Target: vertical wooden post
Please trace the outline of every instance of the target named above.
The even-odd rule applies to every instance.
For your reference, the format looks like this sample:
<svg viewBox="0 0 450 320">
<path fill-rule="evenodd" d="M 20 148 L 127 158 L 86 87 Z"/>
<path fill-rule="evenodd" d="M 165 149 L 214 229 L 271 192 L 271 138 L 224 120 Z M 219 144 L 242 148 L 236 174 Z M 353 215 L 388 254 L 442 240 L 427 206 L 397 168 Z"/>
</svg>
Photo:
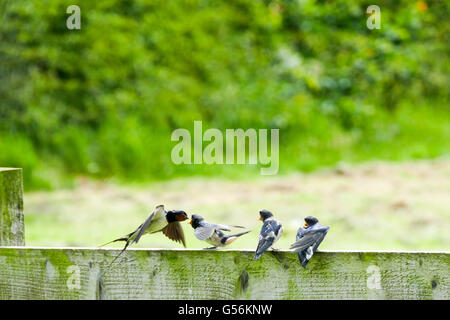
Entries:
<svg viewBox="0 0 450 320">
<path fill-rule="evenodd" d="M 0 168 L 0 246 L 25 246 L 24 235 L 23 197 L 23 182 L 22 169 L 12 168 Z"/>
</svg>

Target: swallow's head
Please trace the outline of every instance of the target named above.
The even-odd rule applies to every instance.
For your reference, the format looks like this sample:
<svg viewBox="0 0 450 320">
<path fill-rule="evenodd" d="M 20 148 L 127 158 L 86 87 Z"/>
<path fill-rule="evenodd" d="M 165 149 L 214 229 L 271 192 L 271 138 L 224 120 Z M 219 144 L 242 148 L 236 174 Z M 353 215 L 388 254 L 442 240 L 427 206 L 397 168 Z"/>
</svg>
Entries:
<svg viewBox="0 0 450 320">
<path fill-rule="evenodd" d="M 318 220 L 317 218 L 312 216 L 309 216 L 304 219 L 305 221 L 304 228 L 308 228 L 307 227 L 315 225 L 317 222 L 318 224 Z"/>
<path fill-rule="evenodd" d="M 259 212 L 260 215 L 259 220 L 264 221 L 269 218 L 273 217 L 273 214 L 269 211 L 265 209 L 264 209 Z"/>
<path fill-rule="evenodd" d="M 198 227 L 200 222 L 204 220 L 205 219 L 201 216 L 197 214 L 193 214 L 189 223 L 190 224 L 191 224 L 194 229 Z"/>
<path fill-rule="evenodd" d="M 188 219 L 188 216 L 185 211 L 179 210 L 171 210 L 167 212 L 166 218 L 169 223 L 179 221 L 184 221 Z"/>
</svg>

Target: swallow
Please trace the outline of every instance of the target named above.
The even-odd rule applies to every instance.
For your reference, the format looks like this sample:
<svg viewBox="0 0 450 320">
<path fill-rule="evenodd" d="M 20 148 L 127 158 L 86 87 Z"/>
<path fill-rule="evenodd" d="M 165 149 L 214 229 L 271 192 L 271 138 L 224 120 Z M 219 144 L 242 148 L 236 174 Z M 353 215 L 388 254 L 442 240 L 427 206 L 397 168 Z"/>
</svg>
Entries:
<svg viewBox="0 0 450 320">
<path fill-rule="evenodd" d="M 260 232 L 258 245 L 255 253 L 254 260 L 257 261 L 265 251 L 269 249 L 280 237 L 283 231 L 282 224 L 275 220 L 273 215 L 270 211 L 266 210 L 262 210 L 259 212 L 260 216 L 259 220 L 263 221 L 263 225 Z"/>
<path fill-rule="evenodd" d="M 205 241 L 214 246 L 206 249 L 215 249 L 218 247 L 224 247 L 232 243 L 239 237 L 250 232 L 248 231 L 236 234 L 230 235 L 225 234 L 223 231 L 231 231 L 230 227 L 239 228 L 245 228 L 241 226 L 231 225 L 213 224 L 206 221 L 201 215 L 193 214 L 189 223 L 193 227 L 195 236 L 200 240 Z"/>
<path fill-rule="evenodd" d="M 323 226 L 319 223 L 318 219 L 312 216 L 309 216 L 304 219 L 305 223 L 304 226 L 299 228 L 296 235 L 296 242 L 291 245 L 290 249 L 298 253 L 299 261 L 303 268 L 306 268 L 306 266 L 309 261 L 326 235 L 330 227 L 328 226 Z"/>
<path fill-rule="evenodd" d="M 165 211 L 163 205 L 157 205 L 145 221 L 134 231 L 125 236 L 111 241 L 102 245 L 101 247 L 114 242 L 123 241 L 125 242 L 125 246 L 116 258 L 111 262 L 110 267 L 118 257 L 126 250 L 128 246 L 134 243 L 138 243 L 143 234 L 160 232 L 160 231 L 170 239 L 179 242 L 183 243 L 183 246 L 186 247 L 184 234 L 180 222 L 188 219 L 187 214 L 181 210 L 175 210 Z"/>
</svg>

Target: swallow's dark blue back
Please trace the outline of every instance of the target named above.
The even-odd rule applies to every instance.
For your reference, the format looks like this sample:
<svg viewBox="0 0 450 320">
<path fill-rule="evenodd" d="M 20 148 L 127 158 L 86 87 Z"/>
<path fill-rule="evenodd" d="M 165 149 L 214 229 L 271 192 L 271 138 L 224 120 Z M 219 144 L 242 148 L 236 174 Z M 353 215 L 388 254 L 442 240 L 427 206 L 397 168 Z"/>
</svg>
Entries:
<svg viewBox="0 0 450 320">
<path fill-rule="evenodd" d="M 263 225 L 263 227 L 260 234 L 261 234 L 262 237 L 266 238 L 272 232 L 274 232 L 275 236 L 277 235 L 281 227 L 281 224 L 274 220 L 266 220 Z"/>
</svg>

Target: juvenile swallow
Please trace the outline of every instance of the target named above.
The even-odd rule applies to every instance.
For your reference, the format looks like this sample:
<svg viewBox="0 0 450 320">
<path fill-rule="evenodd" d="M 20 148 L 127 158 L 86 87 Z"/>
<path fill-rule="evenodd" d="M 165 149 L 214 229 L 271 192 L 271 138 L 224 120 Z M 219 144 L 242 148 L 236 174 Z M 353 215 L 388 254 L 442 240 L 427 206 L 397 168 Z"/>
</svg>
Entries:
<svg viewBox="0 0 450 320">
<path fill-rule="evenodd" d="M 326 235 L 330 227 L 328 226 L 322 226 L 318 221 L 318 219 L 312 216 L 309 216 L 304 219 L 305 221 L 304 226 L 299 228 L 296 235 L 296 242 L 291 245 L 290 249 L 293 249 L 293 252 L 297 252 L 300 263 L 304 269 L 309 261 Z"/>
<path fill-rule="evenodd" d="M 189 223 L 193 227 L 195 236 L 200 240 L 203 240 L 214 246 L 206 249 L 215 249 L 218 247 L 223 247 L 229 245 L 239 237 L 250 232 L 248 231 L 232 235 L 227 235 L 222 231 L 231 231 L 230 227 L 241 228 L 245 227 L 232 225 L 214 224 L 207 222 L 201 215 L 193 214 Z"/>
<path fill-rule="evenodd" d="M 260 210 L 260 216 L 259 220 L 263 221 L 263 225 L 260 232 L 258 245 L 255 253 L 254 260 L 258 260 L 264 252 L 270 248 L 280 237 L 283 231 L 281 223 L 275 220 L 272 213 L 267 210 Z"/>
<path fill-rule="evenodd" d="M 145 221 L 134 231 L 123 237 L 114 240 L 102 245 L 103 246 L 114 242 L 123 241 L 125 242 L 125 246 L 116 258 L 111 262 L 110 267 L 116 259 L 126 250 L 128 246 L 139 241 L 142 235 L 149 233 L 163 232 L 169 239 L 183 243 L 184 247 L 186 247 L 184 234 L 180 222 L 188 219 L 187 215 L 184 211 L 176 210 L 165 211 L 163 205 L 157 205 Z"/>
</svg>

